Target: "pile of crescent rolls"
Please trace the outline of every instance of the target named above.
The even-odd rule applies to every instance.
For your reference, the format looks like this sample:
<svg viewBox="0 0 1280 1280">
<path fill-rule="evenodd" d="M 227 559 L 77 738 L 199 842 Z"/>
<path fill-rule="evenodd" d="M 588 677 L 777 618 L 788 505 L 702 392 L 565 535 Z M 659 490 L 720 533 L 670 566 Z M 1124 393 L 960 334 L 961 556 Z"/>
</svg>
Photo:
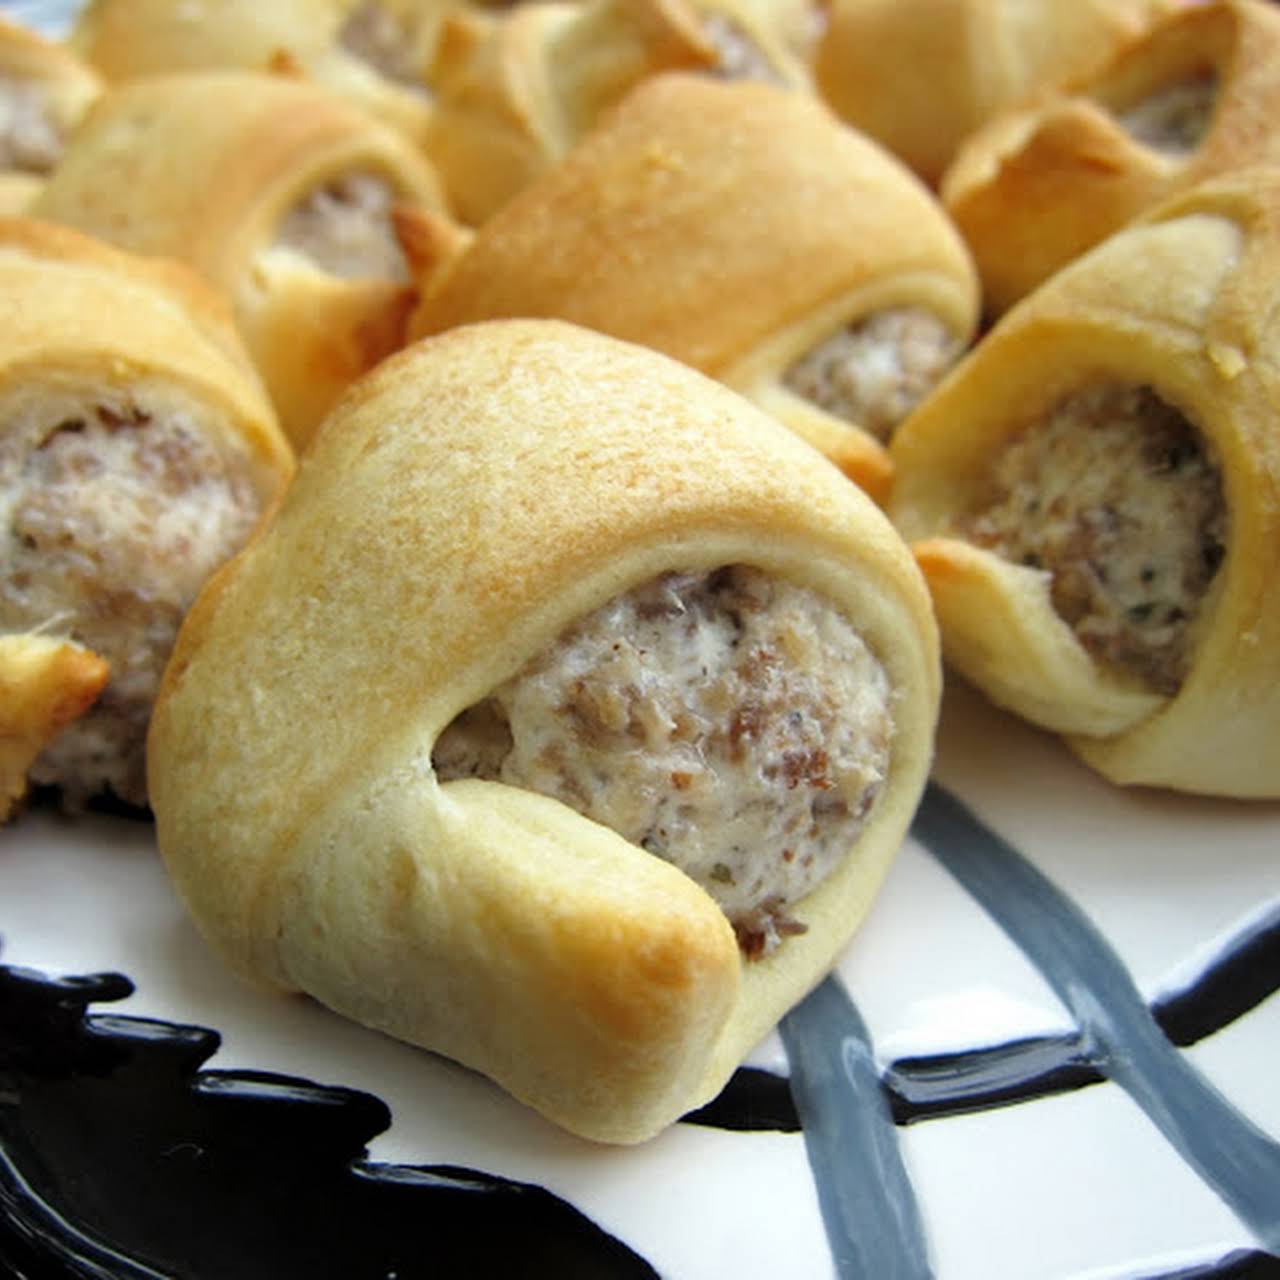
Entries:
<svg viewBox="0 0 1280 1280">
<path fill-rule="evenodd" d="M 1280 130 L 1280 9 L 1261 0 L 1095 0 L 999 7 L 973 0 L 566 0 L 498 6 L 475 0 L 91 0 L 64 42 L 0 28 L 0 818 L 44 795 L 73 813 L 106 801 L 153 812 L 163 861 L 209 945 L 250 982 L 310 995 L 346 1016 L 469 1065 L 574 1134 L 612 1143 L 640 1142 L 714 1096 L 754 1044 L 830 969 L 866 911 L 904 837 L 930 771 L 944 663 L 1002 707 L 1056 734 L 1106 780 L 1247 800 L 1280 798 Z"/>
</svg>

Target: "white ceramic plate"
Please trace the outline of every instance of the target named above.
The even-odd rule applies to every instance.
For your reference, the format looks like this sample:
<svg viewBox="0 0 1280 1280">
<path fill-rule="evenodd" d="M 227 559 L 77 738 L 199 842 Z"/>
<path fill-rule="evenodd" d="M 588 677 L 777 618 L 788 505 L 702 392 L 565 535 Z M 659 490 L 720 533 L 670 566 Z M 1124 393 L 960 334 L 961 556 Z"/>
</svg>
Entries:
<svg viewBox="0 0 1280 1280">
<path fill-rule="evenodd" d="M 146 824 L 107 816 L 74 822 L 35 810 L 0 833 L 0 964 L 64 978 L 118 972 L 135 984 L 127 998 L 104 1001 L 110 987 L 49 989 L 34 978 L 0 989 L 0 1204 L 39 1258 L 95 1258 L 108 1269 L 71 1275 L 426 1275 L 448 1258 L 473 1275 L 480 1239 L 422 1167 L 448 1166 L 550 1192 L 513 1225 L 510 1188 L 485 1182 L 493 1208 L 490 1262 L 512 1275 L 661 1275 L 681 1280 L 904 1276 L 961 1279 L 1280 1275 L 1280 808 L 1112 788 L 1077 763 L 1057 740 L 1017 724 L 957 685 L 947 695 L 934 788 L 871 916 L 831 978 L 757 1052 L 709 1124 L 682 1123 L 640 1149 L 596 1148 L 561 1133 L 470 1072 L 340 1020 L 306 1000 L 265 996 L 238 985 L 206 951 L 171 894 Z M 417 1200 L 398 1220 L 407 1253 L 317 1270 L 306 1234 L 357 1204 L 364 1223 L 396 1217 L 338 1186 L 354 1156 L 364 1182 Z M 152 1220 L 171 1193 L 189 1220 L 176 1245 Z M 142 1019 L 216 1029 L 222 1043 L 177 1033 Z M 341 1143 L 322 1149 L 341 1109 L 351 1112 Z M 6 1064 L 5 1044 L 26 1046 L 36 1065 Z M 333 1085 L 372 1095 L 390 1109 L 332 1092 Z M 215 1123 L 197 1108 L 214 1093 L 223 1109 Z M 130 1271 L 121 1258 L 155 1263 L 156 1271 Z M 260 1215 L 279 1225 L 265 1244 Z"/>
<path fill-rule="evenodd" d="M 26 1277 L 407 1277 L 445 1274 L 761 1280 L 834 1276 L 997 1280 L 1280 1275 L 1280 808 L 1112 788 L 1081 767 L 1058 741 L 1006 718 L 958 685 L 947 696 L 934 785 L 881 897 L 833 976 L 762 1045 L 716 1107 L 637 1149 L 596 1148 L 559 1132 L 470 1072 L 340 1020 L 312 1003 L 263 995 L 236 984 L 206 951 L 172 896 L 146 823 L 104 815 L 73 822 L 37 809 L 0 832 L 0 1273 Z M 4 4 L 4 12 L 58 32 L 75 4 Z"/>
</svg>

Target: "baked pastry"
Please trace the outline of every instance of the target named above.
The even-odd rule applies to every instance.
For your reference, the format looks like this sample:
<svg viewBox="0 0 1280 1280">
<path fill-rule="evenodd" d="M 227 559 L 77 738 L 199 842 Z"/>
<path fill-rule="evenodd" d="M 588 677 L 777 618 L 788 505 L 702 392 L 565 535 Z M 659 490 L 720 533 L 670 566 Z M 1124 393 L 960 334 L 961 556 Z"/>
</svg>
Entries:
<svg viewBox="0 0 1280 1280">
<path fill-rule="evenodd" d="M 717 82 L 701 76 L 668 74 L 642 84 L 568 157 L 483 226 L 469 243 L 403 222 L 418 269 L 422 296 L 409 329 L 417 337 L 479 319 L 523 315 L 555 316 L 658 349 L 732 386 L 779 418 L 876 495 L 884 493 L 889 471 L 883 439 L 965 347 L 977 322 L 976 277 L 962 242 L 931 195 L 892 156 L 839 123 L 815 98 L 760 84 Z"/>
<path fill-rule="evenodd" d="M 101 90 L 98 76 L 67 49 L 0 17 L 0 216 L 20 214 L 38 194 L 44 179 L 60 159 L 67 137 Z"/>
<path fill-rule="evenodd" d="M 287 77 L 229 71 L 153 77 L 113 89 L 99 101 L 33 209 L 41 217 L 69 224 L 132 251 L 176 257 L 195 267 L 230 295 L 236 319 L 291 440 L 300 448 L 346 384 L 399 345 L 413 292 L 389 215 L 397 201 L 442 211 L 443 199 L 436 176 L 424 158 L 398 134 L 316 86 Z"/>
<path fill-rule="evenodd" d="M 221 0 L 92 0 L 80 14 L 70 37 L 70 44 L 111 83 L 176 72 L 233 69 L 261 72 L 292 69 L 301 72 L 407 135 L 418 146 L 424 141 L 431 109 L 425 78 L 440 3 L 419 0 Z"/>
<path fill-rule="evenodd" d="M 1058 92 L 997 118 L 967 141 L 942 184 L 943 199 L 975 254 L 989 310 L 1002 311 L 1064 265 L 1151 206 L 1218 173 L 1280 159 L 1280 10 L 1259 0 L 1222 0 L 1182 8 L 1091 75 Z"/>
<path fill-rule="evenodd" d="M 72 809 L 105 790 L 133 806 L 145 803 L 144 737 L 151 705 L 181 617 L 209 573 L 240 546 L 291 475 L 293 459 L 222 302 L 200 281 L 175 265 L 134 259 L 64 228 L 7 219 L 0 222 L 0 494 L 6 514 L 0 568 L 0 687 L 4 689 L 0 789 L 11 804 L 26 780 L 61 787 L 63 801 Z"/>
<path fill-rule="evenodd" d="M 343 1014 L 471 1065 L 562 1126 L 598 1141 L 639 1142 L 717 1092 L 746 1051 L 825 973 L 857 924 L 903 836 L 929 770 L 939 687 L 935 628 L 916 567 L 882 512 L 809 449 L 732 393 L 661 355 L 554 321 L 505 321 L 467 327 L 406 349 L 354 387 L 318 436 L 273 524 L 204 593 L 183 628 L 151 728 L 151 785 L 160 847 L 178 889 L 210 943 L 240 972 L 271 988 L 304 990 Z"/>
<path fill-rule="evenodd" d="M 1280 449 L 1275 428 L 1280 338 L 1273 322 L 1280 255 L 1280 173 L 1270 169 L 1230 175 L 1186 194 L 1115 236 L 1053 278 L 1004 317 L 956 374 L 903 427 L 893 445 L 897 473 L 891 511 L 929 579 L 949 661 L 1000 704 L 1063 734 L 1085 760 L 1112 780 L 1241 797 L 1280 797 L 1280 585 L 1273 568 L 1280 537 Z"/>
<path fill-rule="evenodd" d="M 429 77 L 441 28 L 450 14 L 475 8 L 471 0 L 355 0 L 354 4 L 344 1 L 345 17 L 338 34 L 338 44 L 391 80 L 429 90 Z"/>
<path fill-rule="evenodd" d="M 999 110 L 1025 98 L 1039 89 L 1081 73 L 1142 33 L 1153 19 L 1177 6 L 1178 0 L 1021 0 L 1016 4 L 975 0 L 832 0 L 828 27 L 817 54 L 815 73 L 821 93 L 842 118 L 879 140 L 931 184 L 937 184 L 963 139 Z"/>
<path fill-rule="evenodd" d="M 105 660 L 74 642 L 34 633 L 20 634 L 0 633 L 0 822 L 6 821 L 27 792 L 27 775 L 33 764 L 64 728 L 88 710 L 108 680 L 109 666 Z"/>
<path fill-rule="evenodd" d="M 567 154 L 605 111 L 641 80 L 663 70 L 714 65 L 715 51 L 702 35 L 695 13 L 681 0 L 588 0 L 584 3 L 528 3 L 504 13 L 452 13 L 443 24 L 430 77 L 436 101 L 427 145 L 458 215 L 472 225 L 482 223 L 539 174 Z"/>
</svg>

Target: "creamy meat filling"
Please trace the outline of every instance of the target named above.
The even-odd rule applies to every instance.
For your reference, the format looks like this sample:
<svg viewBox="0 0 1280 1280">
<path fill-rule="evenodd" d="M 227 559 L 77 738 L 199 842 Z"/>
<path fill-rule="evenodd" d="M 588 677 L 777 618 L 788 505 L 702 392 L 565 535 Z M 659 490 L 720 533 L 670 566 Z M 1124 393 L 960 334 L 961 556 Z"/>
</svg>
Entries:
<svg viewBox="0 0 1280 1280">
<path fill-rule="evenodd" d="M 338 41 L 341 47 L 370 66 L 385 78 L 426 95 L 425 68 L 420 65 L 420 49 L 411 14 L 401 8 L 394 10 L 382 0 L 361 0 L 352 10 L 339 32 Z"/>
<path fill-rule="evenodd" d="M 0 538 L 0 629 L 9 632 L 44 631 L 73 638 L 109 661 L 110 681 L 93 710 L 64 730 L 32 767 L 31 781 L 60 787 L 64 804 L 73 809 L 106 790 L 131 805 L 146 803 L 144 740 L 154 696 L 182 618 L 207 576 L 244 542 L 260 510 L 245 459 L 229 458 L 210 441 L 217 438 L 205 410 L 158 388 L 146 393 L 52 391 L 0 403 Z"/>
<path fill-rule="evenodd" d="M 0 168 L 40 174 L 50 173 L 60 159 L 64 148 L 63 133 L 52 111 L 47 88 L 38 81 L 0 75 Z"/>
<path fill-rule="evenodd" d="M 784 373 L 783 382 L 792 391 L 835 416 L 867 430 L 882 441 L 889 441 L 896 427 L 932 389 L 962 353 L 963 344 L 938 317 L 921 307 L 902 307 L 874 312 L 830 337 L 796 360 Z"/>
<path fill-rule="evenodd" d="M 996 460 L 986 500 L 962 522 L 963 535 L 1009 559 L 1050 573 L 1053 606 L 1097 660 L 1140 679 L 1156 693 L 1176 694 L 1189 663 L 1189 633 L 1224 555 L 1227 520 L 1219 466 L 1208 444 L 1180 411 L 1146 387 L 1107 385 L 1082 390 L 1062 400 L 1042 421 L 1020 433 Z"/>
<path fill-rule="evenodd" d="M 305 256 L 322 270 L 338 277 L 353 279 L 383 279 L 407 284 L 411 273 L 394 230 L 391 213 L 397 198 L 392 186 L 382 177 L 359 172 L 342 175 L 315 189 L 286 214 L 278 229 L 277 244 Z"/>
<path fill-rule="evenodd" d="M 1179 82 L 1149 96 L 1130 108 L 1117 114 L 1118 121 L 1128 133 L 1143 145 L 1175 154 L 1189 153 L 1199 145 L 1208 131 L 1218 93 L 1218 78 L 1215 72 L 1207 71 L 1191 79 Z"/>
<path fill-rule="evenodd" d="M 777 67 L 742 26 L 723 13 L 711 12 L 704 16 L 701 26 L 703 34 L 716 53 L 714 73 L 717 77 L 728 80 L 748 80 L 785 86 L 785 79 Z"/>
<path fill-rule="evenodd" d="M 435 747 L 434 762 L 439 778 L 485 777 L 553 796 L 683 870 L 720 903 L 748 957 L 770 953 L 787 934 L 803 931 L 789 909 L 823 881 L 851 850 L 885 782 L 893 733 L 892 692 L 884 669 L 847 618 L 819 595 L 746 566 L 729 566 L 710 573 L 673 572 L 616 598 L 566 631 L 553 648 L 447 727 Z"/>
</svg>

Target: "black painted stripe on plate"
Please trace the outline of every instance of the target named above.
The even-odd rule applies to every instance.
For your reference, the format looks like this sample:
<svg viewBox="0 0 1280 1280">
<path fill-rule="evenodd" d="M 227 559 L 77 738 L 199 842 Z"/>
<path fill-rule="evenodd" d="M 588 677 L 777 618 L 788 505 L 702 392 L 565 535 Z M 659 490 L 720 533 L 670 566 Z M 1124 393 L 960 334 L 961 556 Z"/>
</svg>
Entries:
<svg viewBox="0 0 1280 1280">
<path fill-rule="evenodd" d="M 1026 955 L 1076 1019 L 1102 1071 L 1129 1094 L 1176 1149 L 1268 1250 L 1280 1249 L 1280 1146 L 1244 1117 L 1174 1048 L 1157 1024 L 1116 952 L 1080 907 L 961 802 L 935 784 L 929 784 L 911 832 L 958 881 Z"/>
<path fill-rule="evenodd" d="M 926 1280 L 931 1274 L 924 1231 L 915 1195 L 902 1159 L 896 1127 L 880 1079 L 866 1025 L 848 995 L 835 977 L 829 977 L 782 1020 L 779 1029 L 790 1062 L 791 1084 L 837 1275 L 845 1280 Z"/>
<path fill-rule="evenodd" d="M 1246 1250 L 1236 1250 L 1214 1261 L 1155 1275 L 1146 1276 L 1142 1280 L 1280 1280 L 1280 1258 L 1272 1254 Z"/>
<path fill-rule="evenodd" d="M 1162 996 L 1152 1008 L 1156 1019 L 1174 1043 L 1183 1046 L 1192 1044 L 1232 1022 L 1280 990 L 1280 902 L 1275 903 L 1229 940 L 1196 980 L 1179 991 Z"/>
<path fill-rule="evenodd" d="M 25 1280 L 128 1280 L 168 1280 L 165 1274 L 119 1252 L 80 1229 L 35 1192 L 16 1163 L 0 1145 L 0 1261 Z"/>
<path fill-rule="evenodd" d="M 884 1079 L 895 1121 L 904 1125 L 948 1115 L 971 1113 L 1061 1093 L 1103 1081 L 1103 1074 L 1089 1056 L 1079 1034 L 1040 1037 L 943 1054 L 899 1059 L 887 1068 Z"/>
<path fill-rule="evenodd" d="M 951 1053 L 898 1059 L 887 1070 L 885 1080 L 896 1121 L 905 1124 L 944 1115 L 971 1112 L 1070 1090 L 1106 1080 L 1078 1032 L 955 1051 Z M 1280 991 L 1280 902 L 1258 915 L 1223 942 L 1217 954 L 1205 964 L 1198 977 L 1179 990 L 1162 997 L 1150 1007 L 1156 1022 L 1174 1044 L 1186 1047 L 1226 1027 Z"/>
<path fill-rule="evenodd" d="M 545 1188 L 478 1171 L 446 1166 L 380 1165 L 367 1160 L 368 1141 L 390 1123 L 386 1104 L 361 1091 L 260 1071 L 201 1071 L 220 1040 L 216 1032 L 149 1019 L 85 1013 L 94 999 L 118 999 L 133 988 L 122 976 L 62 980 L 0 964 L 0 1267 L 40 1280 L 52 1274 L 83 1280 L 149 1280 L 158 1276 L 229 1280 L 278 1280 L 285 1276 L 341 1275 L 346 1280 L 420 1280 L 441 1275 L 517 1275 L 558 1280 L 657 1280 L 651 1264 Z"/>
<path fill-rule="evenodd" d="M 901 1125 L 1023 1102 L 1077 1089 L 1106 1080 L 1078 1031 L 897 1059 L 887 1067 L 883 1079 L 895 1121 Z M 1192 982 L 1161 997 L 1150 1007 L 1156 1022 L 1174 1044 L 1185 1048 L 1225 1028 L 1280 991 L 1280 905 L 1279 901 L 1228 937 Z M 729 1130 L 794 1132 L 800 1126 L 786 1077 L 756 1068 L 740 1068 L 715 1100 L 684 1118 L 686 1122 Z"/>
<path fill-rule="evenodd" d="M 797 1132 L 801 1125 L 791 1092 L 789 1077 L 759 1068 L 742 1067 L 736 1070 L 720 1094 L 710 1102 L 682 1117 L 683 1122 L 738 1132 Z"/>
</svg>

